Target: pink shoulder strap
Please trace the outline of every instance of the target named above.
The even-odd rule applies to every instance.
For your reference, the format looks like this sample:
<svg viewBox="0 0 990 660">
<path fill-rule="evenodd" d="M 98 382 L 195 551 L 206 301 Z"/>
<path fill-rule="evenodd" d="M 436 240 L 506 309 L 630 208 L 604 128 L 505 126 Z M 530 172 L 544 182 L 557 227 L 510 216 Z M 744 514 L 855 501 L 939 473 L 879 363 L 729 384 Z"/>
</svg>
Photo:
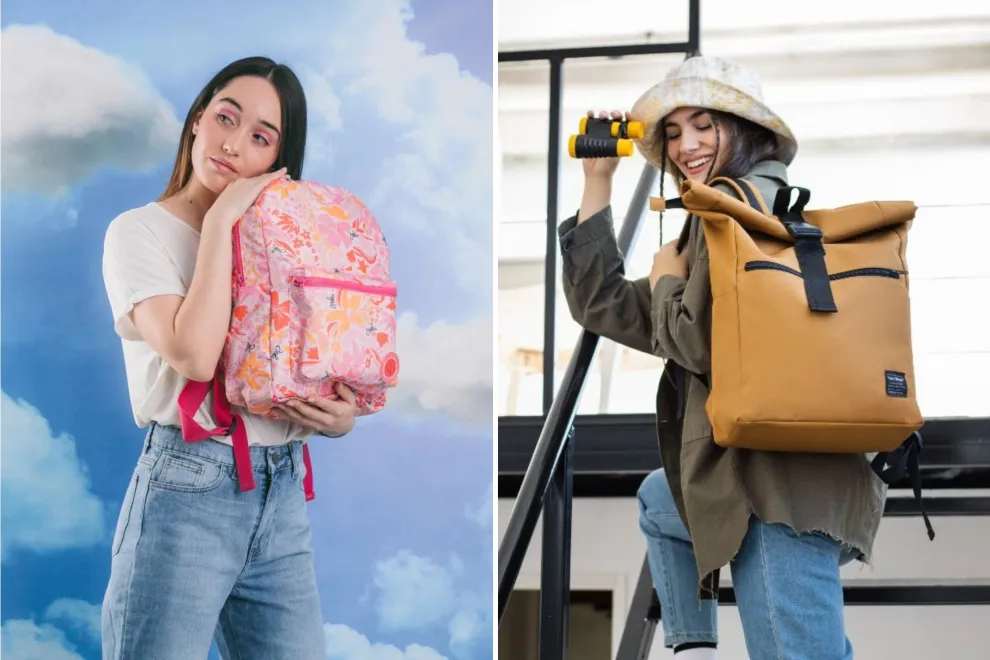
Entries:
<svg viewBox="0 0 990 660">
<path fill-rule="evenodd" d="M 219 369 L 211 381 L 204 382 L 188 380 L 178 398 L 178 403 L 183 440 L 192 443 L 218 436 L 232 436 L 235 465 L 242 491 L 249 491 L 256 487 L 251 466 L 249 442 L 244 424 L 240 415 L 234 415 L 222 385 L 224 379 Z M 205 429 L 195 421 L 195 416 L 212 387 L 214 396 L 214 416 L 220 426 L 210 430 Z M 303 446 L 303 459 L 305 470 L 303 482 L 306 501 L 312 501 L 315 497 L 313 473 L 308 443 Z"/>
</svg>

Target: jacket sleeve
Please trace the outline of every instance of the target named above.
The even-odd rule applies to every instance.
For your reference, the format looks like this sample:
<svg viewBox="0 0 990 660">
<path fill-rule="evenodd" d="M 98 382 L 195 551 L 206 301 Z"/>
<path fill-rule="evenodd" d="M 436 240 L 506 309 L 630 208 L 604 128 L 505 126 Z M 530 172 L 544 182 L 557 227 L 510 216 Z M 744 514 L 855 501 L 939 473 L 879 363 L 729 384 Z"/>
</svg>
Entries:
<svg viewBox="0 0 990 660">
<path fill-rule="evenodd" d="M 712 299 L 707 246 L 704 233 L 697 218 L 692 217 L 689 242 L 685 249 L 689 250 L 688 257 L 688 274 L 686 278 L 670 275 L 663 276 L 658 281 L 652 295 L 652 352 L 660 357 L 671 360 L 690 372 L 703 375 L 711 372 L 711 315 Z"/>
<path fill-rule="evenodd" d="M 671 360 L 690 372 L 701 375 L 711 374 L 712 294 L 707 243 L 700 219 L 692 216 L 690 230 L 687 279 L 669 275 L 660 278 L 652 293 L 652 317 L 653 325 L 652 352 L 660 357 Z M 736 199 L 740 199 L 736 192 L 724 184 L 720 183 L 713 188 Z"/>
<path fill-rule="evenodd" d="M 563 291 L 572 317 L 583 328 L 628 347 L 649 354 L 653 354 L 653 322 L 651 318 L 651 297 L 647 278 L 632 280 L 626 279 L 623 257 L 619 251 L 614 232 L 611 207 L 608 206 L 578 225 L 576 215 L 561 223 L 558 232 L 562 257 L 562 275 Z"/>
<path fill-rule="evenodd" d="M 701 375 L 708 375 L 711 371 L 712 296 L 709 263 L 709 253 L 701 221 L 696 217 L 690 217 L 688 248 L 690 252 L 688 256 L 688 274 L 686 279 L 670 276 L 661 277 L 653 291 L 651 312 L 654 330 L 652 352 L 663 358 L 672 360 L 688 371 Z M 714 189 L 736 199 L 745 202 L 734 189 L 723 183 L 717 183 Z"/>
</svg>

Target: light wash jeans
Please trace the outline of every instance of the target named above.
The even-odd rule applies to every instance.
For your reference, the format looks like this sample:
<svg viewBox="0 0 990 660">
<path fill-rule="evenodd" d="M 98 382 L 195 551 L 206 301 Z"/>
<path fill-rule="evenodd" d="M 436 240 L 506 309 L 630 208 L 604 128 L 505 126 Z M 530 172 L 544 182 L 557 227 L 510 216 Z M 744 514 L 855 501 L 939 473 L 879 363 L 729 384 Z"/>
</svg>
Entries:
<svg viewBox="0 0 990 660">
<path fill-rule="evenodd" d="M 206 660 L 212 638 L 226 660 L 325 660 L 326 652 L 303 484 L 302 442 L 272 447 L 250 447 L 257 488 L 241 493 L 230 447 L 211 440 L 190 444 L 183 441 L 179 428 L 152 425 L 123 502 L 112 546 L 111 575 L 102 608 L 103 660 Z"/>
<path fill-rule="evenodd" d="M 731 564 L 731 573 L 748 653 L 751 660 L 853 660 L 853 650 L 844 630 L 844 603 L 839 568 L 852 559 L 852 554 L 843 552 L 839 543 L 819 533 L 798 534 L 787 525 L 762 523 L 753 516 L 739 552 Z M 691 540 L 676 508 L 665 473 L 660 469 L 650 474 L 639 488 L 640 526 L 647 539 L 648 560 L 660 604 L 665 646 L 669 648 L 685 642 L 717 642 L 717 604 L 713 601 L 698 601 L 698 573 Z"/>
</svg>

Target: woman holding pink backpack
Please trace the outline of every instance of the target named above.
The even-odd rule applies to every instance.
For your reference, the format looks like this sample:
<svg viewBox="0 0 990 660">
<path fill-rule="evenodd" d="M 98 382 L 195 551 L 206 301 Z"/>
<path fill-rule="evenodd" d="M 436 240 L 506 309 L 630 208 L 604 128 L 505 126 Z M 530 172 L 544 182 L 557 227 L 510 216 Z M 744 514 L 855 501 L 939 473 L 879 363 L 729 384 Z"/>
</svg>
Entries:
<svg viewBox="0 0 990 660">
<path fill-rule="evenodd" d="M 102 270 L 116 329 L 122 341 L 129 393 L 135 422 L 149 429 L 122 506 L 113 543 L 111 576 L 103 605 L 103 657 L 107 660 L 192 660 L 206 657 L 213 638 L 224 658 L 268 660 L 315 660 L 326 655 L 304 489 L 303 442 L 314 433 L 338 438 L 354 428 L 355 395 L 341 384 L 334 398 L 297 401 L 278 407 L 276 420 L 237 410 L 248 438 L 255 489 L 240 489 L 229 436 L 188 443 L 182 437 L 179 397 L 187 382 L 207 382 L 214 377 L 231 321 L 232 229 L 268 184 L 281 177 L 300 179 L 306 140 L 306 99 L 300 83 L 290 68 L 256 56 L 231 63 L 214 76 L 194 101 L 185 120 L 173 173 L 160 200 L 121 214 L 107 227 Z M 209 396 L 194 417 L 205 428 L 218 428 Z"/>
</svg>

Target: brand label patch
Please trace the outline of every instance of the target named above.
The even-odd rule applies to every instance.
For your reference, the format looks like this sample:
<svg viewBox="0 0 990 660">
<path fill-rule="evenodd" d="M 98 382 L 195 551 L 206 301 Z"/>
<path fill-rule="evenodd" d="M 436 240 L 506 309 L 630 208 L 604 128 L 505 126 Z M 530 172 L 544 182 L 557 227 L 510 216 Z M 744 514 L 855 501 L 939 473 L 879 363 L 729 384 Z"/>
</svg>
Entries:
<svg viewBox="0 0 990 660">
<path fill-rule="evenodd" d="M 885 371 L 885 387 L 887 396 L 893 397 L 906 398 L 908 395 L 908 387 L 905 373 L 893 371 Z"/>
</svg>

